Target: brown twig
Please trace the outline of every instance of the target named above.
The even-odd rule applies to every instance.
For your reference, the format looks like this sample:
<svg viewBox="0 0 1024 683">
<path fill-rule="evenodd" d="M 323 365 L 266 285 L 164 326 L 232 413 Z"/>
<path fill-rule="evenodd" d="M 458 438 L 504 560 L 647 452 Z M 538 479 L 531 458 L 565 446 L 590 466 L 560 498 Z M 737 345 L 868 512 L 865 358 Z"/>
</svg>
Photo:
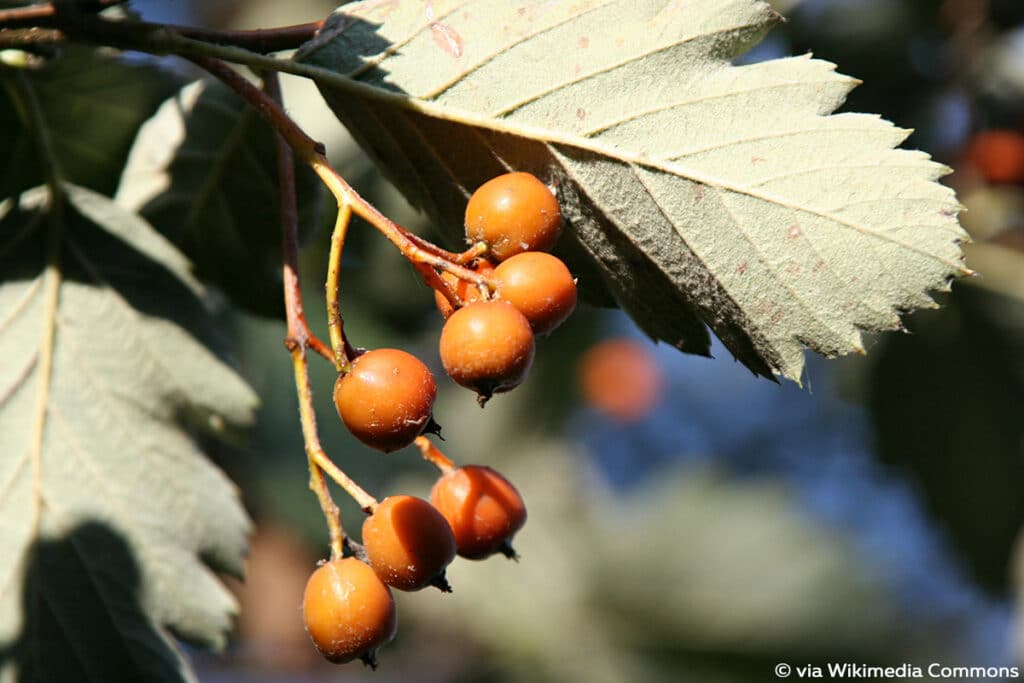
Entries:
<svg viewBox="0 0 1024 683">
<path fill-rule="evenodd" d="M 87 5 L 64 6 L 51 2 L 19 7 L 0 11 L 0 25 L 10 28 L 30 27 L 62 30 L 72 35 L 84 30 L 90 30 L 101 24 L 114 25 L 125 32 L 148 33 L 159 31 L 172 32 L 186 38 L 219 45 L 231 45 L 262 53 L 296 49 L 314 37 L 323 25 L 322 21 L 265 29 L 224 30 L 129 20 L 117 21 L 102 19 L 84 14 L 84 10 L 97 11 L 116 4 L 121 4 L 124 0 L 101 0 Z"/>
<path fill-rule="evenodd" d="M 309 488 L 316 494 L 328 526 L 332 558 L 342 557 L 345 536 L 338 508 L 332 498 L 322 470 L 316 462 L 316 452 L 323 452 L 319 443 L 309 381 L 306 351 L 312 336 L 303 315 L 301 292 L 298 274 L 298 224 L 293 155 L 291 149 L 281 136 L 275 135 L 277 155 L 283 241 L 283 273 L 288 335 L 286 345 L 291 354 L 300 409 L 300 416 L 310 475 Z M 270 97 L 277 101 L 281 98 L 279 82 L 276 74 L 268 74 L 263 81 Z"/>
<path fill-rule="evenodd" d="M 450 272 L 458 278 L 482 287 L 493 288 L 493 284 L 484 276 L 438 254 L 439 248 L 433 246 L 429 249 L 419 245 L 423 238 L 411 238 L 412 233 L 393 222 L 358 194 L 328 163 L 323 145 L 313 140 L 294 122 L 280 106 L 222 61 L 204 56 L 189 56 L 192 61 L 222 81 L 249 102 L 264 119 L 287 140 L 297 155 L 309 164 L 336 198 L 339 208 L 348 206 L 354 214 L 364 219 L 391 241 L 409 262 L 426 264 L 436 269 Z"/>
<path fill-rule="evenodd" d="M 4 48 L 14 48 L 29 47 L 35 45 L 61 43 L 66 39 L 66 35 L 60 30 L 34 27 L 18 29 L 14 28 L 0 28 L 0 45 Z"/>
</svg>

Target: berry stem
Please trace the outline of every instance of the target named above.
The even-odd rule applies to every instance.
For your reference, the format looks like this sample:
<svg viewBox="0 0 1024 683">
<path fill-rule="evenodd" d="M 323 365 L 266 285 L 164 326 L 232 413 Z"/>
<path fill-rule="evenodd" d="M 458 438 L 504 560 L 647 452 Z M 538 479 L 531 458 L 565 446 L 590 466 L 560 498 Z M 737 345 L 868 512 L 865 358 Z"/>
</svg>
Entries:
<svg viewBox="0 0 1024 683">
<path fill-rule="evenodd" d="M 339 287 L 342 253 L 351 217 L 351 207 L 347 204 L 340 204 L 338 210 L 335 224 L 331 239 L 327 276 L 325 288 L 328 325 L 335 366 L 339 373 L 347 373 L 350 362 L 356 355 L 344 334 L 344 324 L 339 301 Z"/>
<path fill-rule="evenodd" d="M 286 345 L 291 354 L 300 410 L 300 417 L 310 474 L 309 486 L 317 497 L 328 527 L 332 559 L 342 557 L 345 536 L 338 507 L 333 501 L 323 473 L 314 456 L 316 452 L 323 453 L 319 443 L 308 373 L 307 352 L 312 337 L 302 311 L 301 289 L 298 274 L 298 226 L 293 157 L 291 149 L 279 134 L 276 141 L 283 241 L 283 276 L 288 334 Z M 272 99 L 280 99 L 280 88 L 276 72 L 265 75 L 264 85 Z"/>
<path fill-rule="evenodd" d="M 378 501 L 341 470 L 326 454 L 317 441 L 317 447 L 311 455 L 311 459 L 318 466 L 351 496 L 363 511 L 370 513 L 377 507 Z"/>
<path fill-rule="evenodd" d="M 292 120 L 278 103 L 254 86 L 223 61 L 205 56 L 191 56 L 192 61 L 222 81 L 250 103 L 254 108 L 288 143 L 299 157 L 313 169 L 335 198 L 339 211 L 348 210 L 363 219 L 389 239 L 409 262 L 426 264 L 438 270 L 448 271 L 460 279 L 492 289 L 494 285 L 486 277 L 457 263 L 465 256 L 448 252 L 417 236 L 392 221 L 359 195 L 328 162 L 323 145 L 313 140 Z"/>
<path fill-rule="evenodd" d="M 475 243 L 466 250 L 457 255 L 455 261 L 461 265 L 466 265 L 475 259 L 486 255 L 489 251 L 489 247 L 486 242 L 482 242 Z"/>
<path fill-rule="evenodd" d="M 436 446 L 424 436 L 420 436 L 415 439 L 414 443 L 421 452 L 423 458 L 436 466 L 442 473 L 446 474 L 456 469 L 455 463 L 441 452 Z"/>
<path fill-rule="evenodd" d="M 414 263 L 413 265 L 420 274 L 425 283 L 433 289 L 441 293 L 447 300 L 454 310 L 462 306 L 462 302 L 455 289 L 451 284 L 439 276 L 435 269 L 425 264 Z"/>
<path fill-rule="evenodd" d="M 492 287 L 494 285 L 488 279 L 472 270 L 456 263 L 460 255 L 448 252 L 417 236 L 390 220 L 375 207 L 364 199 L 330 166 L 322 152 L 316 149 L 306 148 L 306 160 L 335 197 L 339 206 L 347 205 L 351 207 L 351 211 L 369 223 L 395 245 L 406 259 L 414 264 L 424 264 L 438 270 L 448 271 L 460 279 L 468 281 L 480 286 Z M 284 112 L 279 111 L 281 116 L 288 117 Z M 275 117 L 278 112 L 271 112 Z"/>
</svg>

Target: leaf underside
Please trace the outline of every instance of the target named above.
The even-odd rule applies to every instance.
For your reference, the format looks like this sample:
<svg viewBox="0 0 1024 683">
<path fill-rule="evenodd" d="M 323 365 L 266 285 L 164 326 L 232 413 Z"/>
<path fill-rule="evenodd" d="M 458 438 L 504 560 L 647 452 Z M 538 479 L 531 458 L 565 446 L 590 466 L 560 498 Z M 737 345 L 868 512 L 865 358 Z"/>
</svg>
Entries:
<svg viewBox="0 0 1024 683">
<path fill-rule="evenodd" d="M 966 237 L 955 218 L 960 207 L 951 190 L 935 182 L 949 170 L 921 152 L 894 149 L 909 133 L 871 114 L 832 114 L 857 82 L 835 72 L 833 64 L 803 56 L 733 67 L 731 60 L 756 44 L 779 18 L 766 3 L 747 0 L 646 1 L 592 0 L 570 3 L 443 0 L 426 4 L 370 1 L 343 5 L 299 58 L 337 73 L 317 81 L 334 112 L 407 195 L 447 232 L 459 240 L 465 203 L 474 188 L 508 168 L 535 173 L 556 190 L 570 231 L 558 248 L 586 274 L 600 272 L 600 283 L 581 281 L 584 291 L 607 292 L 649 335 L 691 353 L 709 353 L 708 327 L 755 373 L 801 380 L 804 347 L 830 357 L 862 350 L 861 332 L 899 328 L 901 312 L 935 305 L 927 292 L 947 289 L 952 278 L 965 274 L 958 243 Z"/>
<path fill-rule="evenodd" d="M 13 652 L 0 669 L 3 680 L 17 666 L 21 680 L 180 680 L 192 677 L 170 634 L 211 645 L 221 645 L 236 604 L 213 572 L 240 573 L 248 522 L 232 483 L 204 457 L 189 431 L 201 428 L 216 432 L 250 423 L 256 400 L 250 389 L 211 352 L 213 326 L 187 261 L 150 226 L 93 191 L 67 184 L 65 201 L 54 207 L 43 187 L 27 191 L 0 212 L 0 357 L 0 545 L 0 650 Z"/>
</svg>

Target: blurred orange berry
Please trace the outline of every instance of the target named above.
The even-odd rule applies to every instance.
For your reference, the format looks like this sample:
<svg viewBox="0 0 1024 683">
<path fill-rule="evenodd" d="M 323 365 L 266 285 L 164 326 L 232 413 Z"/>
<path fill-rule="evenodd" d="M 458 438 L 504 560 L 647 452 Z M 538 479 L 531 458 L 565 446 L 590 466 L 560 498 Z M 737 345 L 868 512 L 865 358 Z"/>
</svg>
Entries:
<svg viewBox="0 0 1024 683">
<path fill-rule="evenodd" d="M 1024 134 L 1011 130 L 990 130 L 977 133 L 967 147 L 966 160 L 973 166 L 991 183 L 1010 183 L 1024 181 Z"/>
<path fill-rule="evenodd" d="M 614 338 L 597 343 L 584 354 L 579 363 L 579 375 L 582 393 L 585 400 L 591 407 L 615 420 L 626 423 L 637 421 L 647 415 L 660 399 L 663 385 L 661 371 L 650 350 L 645 346 L 633 340 L 624 338 Z"/>
</svg>

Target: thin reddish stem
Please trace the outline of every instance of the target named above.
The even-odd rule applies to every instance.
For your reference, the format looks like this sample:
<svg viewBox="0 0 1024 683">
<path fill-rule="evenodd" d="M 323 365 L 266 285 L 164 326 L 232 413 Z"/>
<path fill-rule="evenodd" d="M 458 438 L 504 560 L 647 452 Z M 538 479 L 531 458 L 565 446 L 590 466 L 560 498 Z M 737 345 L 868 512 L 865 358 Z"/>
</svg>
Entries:
<svg viewBox="0 0 1024 683">
<path fill-rule="evenodd" d="M 322 450 L 319 444 L 309 379 L 306 351 L 311 335 L 302 311 L 302 302 L 298 271 L 298 222 L 293 157 L 291 148 L 280 135 L 275 135 L 277 155 L 283 247 L 283 270 L 288 336 L 286 344 L 291 354 L 300 409 L 300 416 L 310 475 L 309 487 L 317 497 L 328 527 L 332 559 L 340 558 L 343 553 L 345 536 L 339 510 L 332 497 L 322 470 L 316 461 L 315 453 Z M 276 74 L 267 74 L 264 83 L 270 97 L 279 102 L 281 96 L 279 82 Z"/>
<path fill-rule="evenodd" d="M 443 250 L 431 244 L 429 248 L 421 245 L 422 238 L 412 238 L 410 232 L 392 221 L 359 195 L 328 163 L 323 145 L 313 140 L 287 115 L 283 108 L 222 61 L 204 56 L 191 56 L 191 60 L 225 83 L 250 103 L 259 114 L 286 139 L 298 156 L 311 166 L 335 197 L 339 208 L 348 206 L 354 214 L 364 219 L 393 243 L 407 260 L 416 263 L 424 263 L 436 269 L 450 272 L 458 278 L 493 291 L 494 283 L 482 275 L 438 254 L 442 251 L 457 260 L 459 256 Z"/>
<path fill-rule="evenodd" d="M 414 443 L 421 452 L 423 458 L 437 467 L 442 473 L 446 474 L 456 469 L 455 463 L 441 452 L 437 447 L 424 436 L 420 436 L 415 439 Z"/>
<path fill-rule="evenodd" d="M 267 29 L 226 30 L 139 21 L 115 21 L 102 20 L 107 24 L 116 24 L 122 30 L 136 33 L 159 31 L 173 32 L 183 37 L 212 44 L 237 46 L 259 53 L 265 53 L 296 49 L 306 42 L 314 38 L 324 23 L 319 21 Z M 82 16 L 84 10 L 98 11 L 116 4 L 121 4 L 126 0 L 100 0 L 99 2 L 80 4 L 72 9 L 61 7 L 52 2 L 0 10 L 0 23 L 6 27 L 63 28 L 73 29 L 85 20 Z"/>
</svg>

